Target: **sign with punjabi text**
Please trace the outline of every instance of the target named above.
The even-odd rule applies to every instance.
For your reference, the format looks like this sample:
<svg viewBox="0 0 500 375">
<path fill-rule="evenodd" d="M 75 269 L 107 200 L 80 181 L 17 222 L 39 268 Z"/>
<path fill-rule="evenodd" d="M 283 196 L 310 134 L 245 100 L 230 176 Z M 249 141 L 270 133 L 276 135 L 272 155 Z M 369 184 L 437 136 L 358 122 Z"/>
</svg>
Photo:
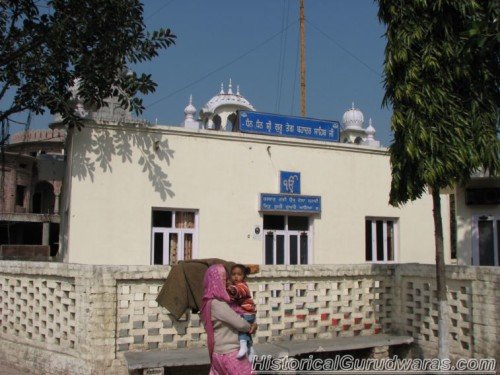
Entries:
<svg viewBox="0 0 500 375">
<path fill-rule="evenodd" d="M 321 196 L 292 195 L 288 194 L 272 194 L 262 193 L 260 196 L 260 211 L 283 212 L 317 213 L 321 212 Z"/>
<path fill-rule="evenodd" d="M 250 111 L 239 111 L 238 121 L 240 132 L 267 135 L 308 139 L 333 142 L 339 142 L 340 136 L 340 125 L 338 121 L 321 120 L 301 117 L 272 114 Z"/>
</svg>

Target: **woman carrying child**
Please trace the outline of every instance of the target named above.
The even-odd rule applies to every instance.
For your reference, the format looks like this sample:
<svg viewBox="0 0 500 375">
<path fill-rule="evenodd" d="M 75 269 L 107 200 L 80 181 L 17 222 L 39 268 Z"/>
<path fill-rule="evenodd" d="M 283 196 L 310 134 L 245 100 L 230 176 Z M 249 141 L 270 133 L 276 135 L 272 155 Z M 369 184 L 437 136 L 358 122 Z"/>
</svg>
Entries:
<svg viewBox="0 0 500 375">
<path fill-rule="evenodd" d="M 237 359 L 237 357 L 240 347 L 238 336 L 238 332 L 246 332 L 252 335 L 256 330 L 256 323 L 250 324 L 240 317 L 229 305 L 231 301 L 230 297 L 226 289 L 227 275 L 225 268 L 222 264 L 217 264 L 208 268 L 204 277 L 204 288 L 201 312 L 201 316 L 207 335 L 207 341 L 211 365 L 210 374 L 217 375 L 250 375 L 252 371 L 251 364 L 247 357 Z"/>
</svg>

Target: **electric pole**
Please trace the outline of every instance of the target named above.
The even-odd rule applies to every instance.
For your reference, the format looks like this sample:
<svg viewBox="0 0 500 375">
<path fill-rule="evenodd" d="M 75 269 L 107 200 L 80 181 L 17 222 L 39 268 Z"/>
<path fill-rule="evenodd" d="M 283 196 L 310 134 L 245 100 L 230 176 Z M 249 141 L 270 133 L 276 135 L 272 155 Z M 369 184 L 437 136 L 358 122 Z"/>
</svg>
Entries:
<svg viewBox="0 0 500 375">
<path fill-rule="evenodd" d="M 306 72 L 305 51 L 305 21 L 304 4 L 304 0 L 300 0 L 300 48 L 301 70 L 301 115 L 306 117 Z"/>
</svg>

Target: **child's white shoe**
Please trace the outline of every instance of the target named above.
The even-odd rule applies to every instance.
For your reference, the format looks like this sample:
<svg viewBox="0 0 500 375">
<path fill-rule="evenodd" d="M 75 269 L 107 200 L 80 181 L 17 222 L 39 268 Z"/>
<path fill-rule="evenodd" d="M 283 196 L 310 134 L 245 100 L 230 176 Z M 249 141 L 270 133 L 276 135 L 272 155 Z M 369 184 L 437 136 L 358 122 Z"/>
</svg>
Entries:
<svg viewBox="0 0 500 375">
<path fill-rule="evenodd" d="M 237 356 L 238 359 L 243 358 L 247 353 L 248 348 L 247 345 L 247 341 L 245 340 L 241 340 L 240 343 L 240 348 L 238 353 Z"/>
<path fill-rule="evenodd" d="M 253 344 L 249 349 L 249 358 L 250 362 L 254 362 L 253 361 L 256 355 L 255 350 L 253 346 Z"/>
</svg>

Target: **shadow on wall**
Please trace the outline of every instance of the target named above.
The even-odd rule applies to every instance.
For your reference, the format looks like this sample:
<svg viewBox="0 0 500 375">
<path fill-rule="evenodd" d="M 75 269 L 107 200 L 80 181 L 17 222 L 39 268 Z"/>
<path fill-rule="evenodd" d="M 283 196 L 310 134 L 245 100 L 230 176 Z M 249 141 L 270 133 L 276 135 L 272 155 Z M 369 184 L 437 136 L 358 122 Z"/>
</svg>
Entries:
<svg viewBox="0 0 500 375">
<path fill-rule="evenodd" d="M 168 166 L 173 158 L 174 152 L 169 146 L 167 139 L 160 134 L 136 131 L 139 126 L 119 125 L 116 130 L 100 129 L 83 129 L 81 134 L 77 134 L 78 144 L 73 153 L 73 161 L 72 176 L 77 177 L 80 181 L 90 178 L 94 182 L 96 168 L 100 168 L 104 172 L 113 172 L 113 158 L 121 158 L 122 163 L 134 164 L 133 151 L 141 153 L 138 162 L 142 168 L 142 172 L 147 174 L 150 181 L 156 192 L 160 194 L 162 200 L 166 200 L 168 195 L 171 199 L 175 194 L 171 188 L 172 184 L 168 179 L 168 175 L 162 170 L 161 163 L 166 162 Z"/>
</svg>

